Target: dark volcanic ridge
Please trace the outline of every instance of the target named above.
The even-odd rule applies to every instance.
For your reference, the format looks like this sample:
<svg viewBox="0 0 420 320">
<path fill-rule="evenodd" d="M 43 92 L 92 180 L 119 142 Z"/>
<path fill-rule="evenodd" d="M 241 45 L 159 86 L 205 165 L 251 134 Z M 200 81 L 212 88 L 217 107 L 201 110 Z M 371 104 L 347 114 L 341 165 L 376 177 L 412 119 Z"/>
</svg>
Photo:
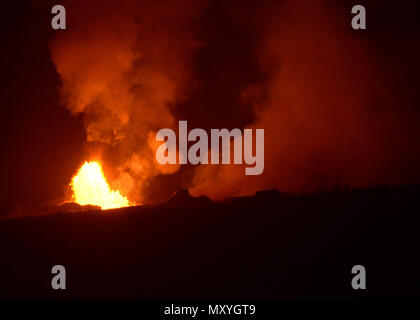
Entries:
<svg viewBox="0 0 420 320">
<path fill-rule="evenodd" d="M 99 206 L 91 205 L 80 205 L 74 202 L 64 201 L 53 201 L 53 203 L 40 205 L 38 207 L 30 209 L 25 209 L 15 210 L 5 218 L 19 218 L 39 216 L 62 213 L 84 213 L 86 212 L 91 213 L 104 211 L 109 212 L 118 212 L 121 208 L 102 210 Z M 129 206 L 132 207 L 152 207 L 175 208 L 197 208 L 203 206 L 208 206 L 214 203 L 216 203 L 206 196 L 199 196 L 197 197 L 191 196 L 187 189 L 181 189 L 176 192 L 166 201 L 162 203 L 153 205 L 147 205 Z M 242 197 L 231 197 L 219 202 L 226 202 L 237 201 L 242 199 L 255 197 L 257 199 L 261 199 L 269 197 L 275 197 L 281 194 L 278 190 L 270 190 L 266 191 L 258 191 L 254 196 Z"/>
<path fill-rule="evenodd" d="M 161 205 L 129 207 L 104 211 L 65 212 L 33 218 L 0 220 L 2 262 L 0 266 L 1 282 L 0 298 L 109 299 L 225 299 L 346 298 L 420 298 L 418 287 L 420 281 L 418 252 L 420 247 L 418 227 L 420 223 L 419 211 L 420 185 L 377 188 L 315 195 L 286 195 L 274 190 L 259 192 L 253 196 L 227 199 L 220 202 L 213 202 L 204 197 L 192 198 L 186 190 L 177 192 L 170 200 Z M 66 292 L 57 292 L 50 287 L 52 265 L 65 265 L 68 279 Z M 367 270 L 368 290 L 362 292 L 351 288 L 352 266 L 362 264 Z"/>
</svg>

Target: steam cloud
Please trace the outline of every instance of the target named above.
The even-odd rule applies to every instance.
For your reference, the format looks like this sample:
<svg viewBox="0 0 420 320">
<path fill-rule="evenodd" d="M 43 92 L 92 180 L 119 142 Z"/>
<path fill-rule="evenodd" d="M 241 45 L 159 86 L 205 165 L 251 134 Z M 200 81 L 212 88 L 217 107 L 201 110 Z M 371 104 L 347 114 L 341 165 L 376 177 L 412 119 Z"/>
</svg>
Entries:
<svg viewBox="0 0 420 320">
<path fill-rule="evenodd" d="M 261 32 L 255 50 L 261 70 L 267 74 L 267 80 L 243 90 L 242 95 L 244 102 L 252 99 L 254 107 L 254 123 L 249 127 L 265 129 L 265 172 L 262 176 L 245 177 L 237 167 L 199 167 L 193 182 L 192 194 L 206 194 L 218 200 L 228 195 L 241 195 L 252 194 L 259 190 L 273 188 L 290 192 L 311 192 L 328 191 L 345 188 L 355 188 L 386 184 L 408 183 L 418 181 L 418 171 L 409 159 L 416 159 L 416 152 L 407 148 L 408 140 L 407 127 L 415 128 L 398 104 L 402 102 L 392 92 L 394 83 L 384 82 L 384 70 L 380 69 L 374 53 L 370 51 L 368 39 L 350 29 L 345 32 L 349 17 L 345 7 L 337 7 L 329 2 L 319 1 L 288 1 L 281 4 L 271 3 L 253 16 L 254 28 Z M 404 126 L 394 119 L 405 119 Z M 250 20 L 248 15 L 238 21 Z M 408 166 L 401 170 L 403 163 Z"/>
<path fill-rule="evenodd" d="M 52 59 L 62 80 L 62 96 L 66 105 L 73 114 L 83 114 L 91 157 L 100 157 L 113 187 L 138 202 L 153 198 L 154 186 L 188 187 L 194 195 L 204 194 L 216 199 L 237 195 L 251 194 L 260 189 L 275 188 L 282 190 L 299 192 L 333 188 L 337 186 L 362 187 L 380 183 L 407 182 L 408 174 L 394 171 L 395 152 L 404 149 L 398 141 L 402 139 L 401 128 L 393 119 L 405 116 L 390 106 L 396 101 L 383 99 L 391 87 L 383 78 L 375 58 L 366 41 L 360 34 L 351 33 L 349 12 L 321 1 L 315 2 L 304 1 L 266 2 L 240 8 L 241 2 L 221 7 L 237 26 L 253 30 L 254 45 L 251 49 L 259 72 L 263 76 L 237 92 L 239 106 L 244 113 L 238 115 L 243 127 L 265 130 L 265 170 L 261 176 L 245 176 L 243 167 L 236 165 L 205 165 L 179 170 L 179 166 L 162 166 L 156 163 L 154 133 L 163 128 L 175 128 L 178 120 L 190 120 L 204 128 L 215 125 L 202 118 L 189 119 L 184 104 L 197 87 L 195 60 L 197 50 L 205 45 L 196 29 L 198 21 L 208 5 L 195 1 L 155 1 L 144 4 L 134 1 L 122 1 L 116 6 L 114 2 L 99 1 L 71 2 L 64 4 L 70 15 L 68 22 L 69 30 L 51 40 Z M 251 122 L 246 115 L 251 104 Z M 344 33 L 343 23 L 348 25 L 349 31 Z M 217 88 L 212 88 L 214 95 L 218 94 Z M 345 12 L 342 16 L 332 12 Z"/>
<path fill-rule="evenodd" d="M 139 203 L 143 200 L 143 190 L 147 190 L 150 179 L 156 175 L 174 173 L 179 167 L 157 165 L 154 156 L 155 145 L 151 134 L 163 127 L 174 127 L 175 120 L 170 111 L 170 107 L 186 98 L 191 86 L 191 62 L 194 49 L 199 45 L 191 31 L 191 23 L 200 9 L 200 1 L 164 1 L 143 3 L 135 1 L 123 1 L 117 5 L 111 1 L 72 1 L 64 5 L 70 15 L 68 31 L 57 35 L 51 42 L 52 59 L 63 82 L 62 93 L 64 102 L 73 114 L 83 114 L 86 131 L 86 137 L 89 144 L 90 157 L 101 159 L 110 178 L 112 186 Z"/>
</svg>

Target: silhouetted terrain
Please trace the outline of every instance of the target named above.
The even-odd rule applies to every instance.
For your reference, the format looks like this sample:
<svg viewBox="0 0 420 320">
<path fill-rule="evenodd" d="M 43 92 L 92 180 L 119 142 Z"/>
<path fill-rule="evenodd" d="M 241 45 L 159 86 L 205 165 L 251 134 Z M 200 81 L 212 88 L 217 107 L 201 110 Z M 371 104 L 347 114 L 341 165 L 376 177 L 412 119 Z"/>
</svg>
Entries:
<svg viewBox="0 0 420 320">
<path fill-rule="evenodd" d="M 118 298 L 166 299 L 185 298 L 248 298 L 269 299 L 292 298 L 355 298 L 420 297 L 419 227 L 420 223 L 420 186 L 382 188 L 317 195 L 294 196 L 282 194 L 275 190 L 260 192 L 251 197 L 234 198 L 215 203 L 204 197 L 194 199 L 185 191 L 181 191 L 165 204 L 154 207 L 135 207 L 106 211 L 95 211 L 47 215 L 39 217 L 0 220 L 0 289 L 0 298 Z M 67 273 L 67 291 L 51 290 L 51 267 L 57 264 L 65 265 Z M 365 265 L 367 273 L 367 291 L 351 289 L 351 267 L 357 264 Z"/>
</svg>

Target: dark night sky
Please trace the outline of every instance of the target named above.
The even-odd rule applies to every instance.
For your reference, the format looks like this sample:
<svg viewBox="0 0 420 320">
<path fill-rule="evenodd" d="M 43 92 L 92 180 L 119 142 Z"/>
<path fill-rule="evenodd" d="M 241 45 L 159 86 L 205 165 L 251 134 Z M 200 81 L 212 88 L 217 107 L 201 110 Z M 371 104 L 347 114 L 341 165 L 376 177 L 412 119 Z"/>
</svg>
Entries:
<svg viewBox="0 0 420 320">
<path fill-rule="evenodd" d="M 74 117 L 60 102 L 59 88 L 60 79 L 51 60 L 48 44 L 54 31 L 50 28 L 51 6 L 45 4 L 41 5 L 28 1 L 9 1 L 2 6 L 2 31 L 6 33 L 2 40 L 1 59 L 4 65 L 2 69 L 1 163 L 0 208 L 5 212 L 16 207 L 38 204 L 62 197 L 71 177 L 85 156 L 84 147 L 85 133 L 81 116 Z M 207 46 L 194 54 L 194 73 L 200 84 L 185 102 L 175 108 L 174 113 L 179 119 L 187 116 L 193 126 L 210 127 L 241 127 L 251 124 L 254 118 L 251 108 L 238 105 L 237 98 L 243 88 L 256 83 L 264 83 L 268 77 L 266 72 L 257 67 L 254 49 L 259 40 L 258 19 L 254 21 L 250 14 L 269 8 L 271 1 L 214 1 L 209 3 L 197 22 L 197 35 Z M 397 102 L 393 107 L 401 117 L 393 119 L 406 131 L 397 133 L 398 147 L 393 165 L 411 166 L 413 180 L 420 180 L 418 142 L 420 135 L 418 128 L 420 93 L 418 83 L 420 44 L 420 5 L 418 1 L 358 1 L 367 8 L 367 30 L 362 32 L 376 58 L 386 82 L 393 88 L 388 94 Z M 339 18 L 345 19 L 343 26 L 347 33 L 355 32 L 349 29 L 351 1 L 343 1 L 341 5 L 332 4 Z M 232 9 L 240 17 L 250 23 L 236 23 L 232 17 Z M 71 14 L 67 18 L 71 26 Z M 223 111 L 225 116 L 218 116 Z M 389 99 L 384 95 L 383 101 Z"/>
<path fill-rule="evenodd" d="M 51 32 L 49 24 L 49 12 L 41 12 L 33 7 L 27 0 L 17 2 L 9 2 L 4 9 L 2 30 L 7 33 L 3 40 L 2 61 L 6 63 L 2 70 L 2 127 L 1 190 L 1 202 L 3 208 L 13 208 L 18 205 L 33 204 L 47 201 L 61 196 L 67 179 L 79 162 L 80 153 L 72 151 L 80 149 L 84 138 L 84 131 L 80 120 L 70 116 L 66 109 L 58 105 L 59 97 L 57 91 L 59 79 L 51 62 L 47 42 Z"/>
</svg>

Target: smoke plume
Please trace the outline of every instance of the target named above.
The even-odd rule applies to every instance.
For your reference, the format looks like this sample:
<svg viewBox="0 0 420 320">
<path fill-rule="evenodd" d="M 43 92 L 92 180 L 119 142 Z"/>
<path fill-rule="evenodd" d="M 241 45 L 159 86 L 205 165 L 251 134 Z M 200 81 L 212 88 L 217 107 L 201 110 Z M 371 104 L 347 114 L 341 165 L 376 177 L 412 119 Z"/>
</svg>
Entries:
<svg viewBox="0 0 420 320">
<path fill-rule="evenodd" d="M 59 33 L 52 39 L 50 47 L 53 61 L 62 81 L 61 92 L 65 106 L 75 115 L 81 114 L 84 120 L 89 153 L 88 158 L 101 160 L 112 186 L 136 202 L 142 202 L 151 178 L 157 175 L 173 173 L 179 169 L 175 166 L 167 167 L 156 164 L 154 153 L 155 148 L 152 137 L 153 133 L 164 127 L 172 127 L 176 124 L 170 108 L 186 98 L 192 86 L 191 64 L 193 52 L 199 45 L 192 32 L 192 24 L 201 7 L 199 1 L 156 1 L 150 2 L 122 1 L 117 4 L 112 1 L 70 1 L 64 5 L 68 14 L 68 31 Z"/>
<path fill-rule="evenodd" d="M 251 27 L 259 31 L 254 50 L 260 70 L 266 75 L 266 80 L 243 89 L 241 95 L 243 104 L 253 103 L 254 121 L 250 128 L 260 128 L 265 130 L 265 172 L 260 176 L 251 177 L 243 175 L 243 168 L 231 166 L 218 167 L 204 166 L 199 167 L 191 189 L 193 194 L 206 194 L 215 199 L 221 199 L 229 195 L 241 195 L 252 194 L 259 190 L 273 188 L 290 192 L 315 192 L 414 181 L 413 163 L 404 171 L 394 169 L 407 161 L 406 126 L 399 123 L 395 119 L 405 119 L 410 128 L 414 127 L 407 114 L 398 109 L 399 99 L 392 94 L 393 84 L 384 80 L 384 74 L 366 37 L 350 28 L 350 16 L 345 6 L 334 5 L 326 1 L 288 1 L 280 4 L 267 2 L 263 10 L 255 10 L 242 16 L 234 10 L 238 23 L 254 23 Z"/>
<path fill-rule="evenodd" d="M 293 192 L 308 192 L 347 187 L 364 187 L 376 184 L 410 182 L 419 177 L 419 172 L 409 159 L 415 159 L 407 139 L 414 127 L 408 113 L 396 108 L 401 96 L 390 94 L 395 84 L 387 77 L 366 35 L 350 28 L 350 7 L 325 1 L 264 1 L 260 3 L 214 1 L 209 4 L 186 0 L 138 2 L 85 1 L 64 3 L 68 13 L 68 30 L 55 35 L 50 44 L 53 61 L 62 81 L 61 95 L 66 106 L 74 115 L 81 115 L 84 119 L 89 157 L 101 160 L 111 185 L 133 201 L 140 202 L 156 199 L 156 194 L 181 187 L 190 189 L 193 195 L 205 194 L 216 200 L 229 196 L 251 194 L 258 190 L 272 188 Z M 166 166 L 157 165 L 155 133 L 162 128 L 177 128 L 178 120 L 187 120 L 194 128 L 249 128 L 265 130 L 265 170 L 261 176 L 244 176 L 244 167 L 236 165 Z M 412 169 L 397 171 L 396 164 Z M 396 119 L 406 122 L 407 126 L 401 125 Z"/>
</svg>

